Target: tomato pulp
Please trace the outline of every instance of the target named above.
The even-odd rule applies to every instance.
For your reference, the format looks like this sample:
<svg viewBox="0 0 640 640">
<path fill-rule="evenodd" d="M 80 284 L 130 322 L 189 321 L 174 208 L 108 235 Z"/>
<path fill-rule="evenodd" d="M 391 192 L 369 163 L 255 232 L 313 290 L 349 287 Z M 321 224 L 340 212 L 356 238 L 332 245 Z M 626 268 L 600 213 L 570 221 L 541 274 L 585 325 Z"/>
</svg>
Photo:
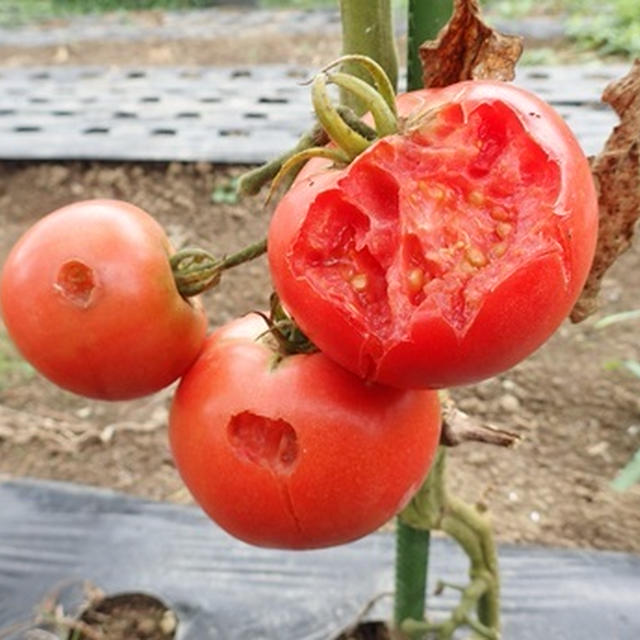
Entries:
<svg viewBox="0 0 640 640">
<path fill-rule="evenodd" d="M 366 535 L 387 521 L 405 505 L 419 487 L 427 473 L 439 441 L 440 416 L 437 392 L 421 390 L 400 390 L 364 382 L 320 353 L 291 355 L 279 361 L 265 335 L 266 325 L 262 317 L 252 314 L 218 329 L 207 341 L 201 354 L 179 384 L 170 412 L 170 442 L 177 469 L 196 500 L 214 521 L 234 536 L 254 545 L 300 549 L 337 545 Z"/>
<path fill-rule="evenodd" d="M 335 169 L 325 160 L 310 160 L 278 205 L 269 229 L 269 261 L 275 287 L 282 301 L 306 335 L 331 358 L 366 379 L 402 387 L 439 388 L 475 382 L 508 369 L 541 345 L 568 315 L 583 286 L 593 258 L 597 232 L 597 199 L 587 159 L 561 117 L 548 105 L 530 93 L 504 83 L 475 81 L 398 96 L 398 109 L 404 120 L 402 133 L 378 140 L 345 169 Z"/>
<path fill-rule="evenodd" d="M 0 282 L 0 298 L 3 318 L 10 336 L 26 359 L 45 376 L 61 387 L 82 395 L 99 399 L 122 400 L 153 393 L 178 379 L 196 357 L 204 342 L 207 322 L 199 301 L 187 301 L 177 291 L 169 261 L 173 250 L 161 226 L 144 211 L 128 203 L 109 200 L 92 200 L 72 204 L 45 216 L 26 232 L 13 247 L 4 265 Z"/>
</svg>

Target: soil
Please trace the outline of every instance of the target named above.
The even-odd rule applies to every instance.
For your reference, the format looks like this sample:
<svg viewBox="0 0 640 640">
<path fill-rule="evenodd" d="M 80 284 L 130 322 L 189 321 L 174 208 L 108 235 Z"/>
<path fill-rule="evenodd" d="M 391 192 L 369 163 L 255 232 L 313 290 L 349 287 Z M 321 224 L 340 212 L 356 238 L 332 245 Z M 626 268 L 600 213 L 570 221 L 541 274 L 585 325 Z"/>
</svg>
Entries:
<svg viewBox="0 0 640 640">
<path fill-rule="evenodd" d="M 336 640 L 391 640 L 391 636 L 388 628 L 385 622 L 368 621 L 360 623 L 353 628 L 345 631 L 336 638 Z"/>
<path fill-rule="evenodd" d="M 640 381 L 616 362 L 640 359 L 637 321 L 615 324 L 601 331 L 593 323 L 607 314 L 640 307 L 637 275 L 640 270 L 640 248 L 637 244 L 618 261 L 604 281 L 601 312 L 581 325 L 565 324 L 539 352 L 505 374 L 478 385 L 452 391 L 461 408 L 490 423 L 519 432 L 523 441 L 513 451 L 478 445 L 464 445 L 450 451 L 450 488 L 469 501 L 490 509 L 498 541 L 640 552 L 640 485 L 618 494 L 609 483 L 640 445 Z M 171 461 L 166 435 L 167 411 L 173 388 L 135 402 L 109 403 L 85 400 L 57 389 L 22 363 L 3 332 L 0 336 L 0 474 L 65 480 L 115 489 L 154 499 L 187 503 L 191 501 Z M 210 195 L 244 170 L 240 167 L 187 164 L 28 163 L 0 162 L 0 264 L 19 235 L 42 215 L 70 201 L 95 197 L 127 199 L 150 212 L 165 226 L 175 246 L 196 244 L 223 255 L 263 237 L 268 218 L 263 195 L 236 203 L 214 203 Z M 278 38 L 251 34 L 213 46 L 195 41 L 128 43 L 78 43 L 66 47 L 33 49 L 0 47 L 2 64 L 148 64 L 199 64 L 290 61 L 316 65 L 331 59 L 340 47 L 336 39 Z M 212 328 L 250 309 L 266 307 L 270 288 L 265 259 L 261 259 L 227 273 L 220 287 L 204 296 Z"/>
<path fill-rule="evenodd" d="M 104 598 L 86 608 L 79 618 L 80 625 L 69 632 L 69 640 L 91 640 L 96 637 L 102 640 L 172 640 L 175 636 L 177 624 L 175 614 L 156 598 L 140 593 L 128 593 Z"/>
</svg>

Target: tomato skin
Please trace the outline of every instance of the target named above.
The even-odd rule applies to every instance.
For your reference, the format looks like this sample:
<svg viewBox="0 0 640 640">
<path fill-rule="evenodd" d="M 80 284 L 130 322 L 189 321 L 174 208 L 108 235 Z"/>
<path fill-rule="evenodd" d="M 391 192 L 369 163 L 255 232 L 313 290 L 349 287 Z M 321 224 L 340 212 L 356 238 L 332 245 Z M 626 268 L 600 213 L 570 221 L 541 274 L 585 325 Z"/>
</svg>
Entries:
<svg viewBox="0 0 640 640">
<path fill-rule="evenodd" d="M 440 416 L 437 392 L 399 390 L 363 382 L 320 353 L 291 355 L 274 367 L 273 350 L 256 338 L 265 332 L 265 321 L 254 313 L 220 328 L 208 338 L 202 353 L 180 383 L 171 408 L 169 436 L 176 467 L 195 499 L 214 521 L 232 535 L 254 545 L 295 549 L 308 549 L 341 544 L 365 535 L 386 522 L 406 504 L 426 476 L 439 440 Z M 271 439 L 271 458 L 260 448 Z M 234 436 L 237 424 L 243 431 L 245 439 Z"/>
<path fill-rule="evenodd" d="M 476 311 L 458 326 L 446 315 L 446 304 L 436 301 L 442 290 L 409 312 L 389 301 L 389 316 L 411 315 L 405 326 L 382 336 L 373 325 L 374 311 L 368 320 L 363 312 L 351 313 L 352 301 L 333 286 L 334 281 L 319 281 L 308 274 L 320 259 L 310 254 L 304 267 L 295 266 L 300 254 L 300 237 L 309 244 L 320 240 L 305 237 L 310 211 L 342 210 L 346 222 L 348 209 L 370 210 L 369 221 L 382 225 L 374 246 L 368 239 L 370 252 L 382 253 L 381 243 L 403 242 L 402 229 L 398 241 L 389 239 L 397 230 L 383 220 L 388 206 L 386 192 L 397 190 L 406 210 L 410 212 L 411 198 L 420 196 L 408 154 L 416 149 L 411 133 L 389 137 L 375 143 L 346 169 L 334 169 L 324 158 L 309 161 L 277 207 L 269 229 L 269 263 L 274 285 L 283 303 L 308 337 L 332 359 L 360 376 L 380 383 L 406 388 L 441 388 L 476 382 L 502 372 L 518 363 L 545 342 L 569 314 L 582 289 L 594 256 L 597 232 L 597 198 L 588 162 L 565 122 L 551 107 L 530 93 L 504 83 L 475 81 L 400 95 L 397 102 L 400 115 L 410 117 L 456 105 L 465 125 L 476 109 L 497 103 L 506 106 L 527 137 L 557 174 L 557 192 L 545 211 L 550 220 L 541 222 L 541 235 L 554 233 L 555 246 L 530 251 L 524 243 L 508 268 L 484 284 Z M 445 145 L 442 152 L 450 155 L 447 178 L 457 188 L 455 152 L 460 155 L 460 171 L 472 185 L 469 168 L 462 166 L 465 151 Z M 337 237 L 343 230 L 338 223 L 341 213 L 327 215 L 334 225 L 325 235 Z M 354 250 L 361 251 L 367 229 L 355 235 Z M 516 158 L 527 172 L 527 148 L 522 152 Z M 386 274 L 386 290 L 401 287 Z M 423 177 L 428 188 L 432 175 L 428 171 Z M 485 188 L 499 190 L 497 179 Z M 406 214 L 398 228 L 408 225 Z M 320 224 L 311 231 L 321 235 Z M 539 181 L 552 180 L 544 175 Z"/>
<path fill-rule="evenodd" d="M 25 358 L 39 371 L 58 386 L 84 396 L 107 400 L 123 400 L 150 394 L 166 386 L 182 375 L 200 351 L 206 334 L 207 322 L 200 303 L 187 301 L 177 291 L 168 259 L 173 250 L 162 228 L 151 216 L 133 205 L 115 200 L 89 200 L 68 205 L 42 218 L 23 235 L 13 247 L 4 265 L 0 282 L 0 297 L 3 319 L 10 336 Z"/>
</svg>

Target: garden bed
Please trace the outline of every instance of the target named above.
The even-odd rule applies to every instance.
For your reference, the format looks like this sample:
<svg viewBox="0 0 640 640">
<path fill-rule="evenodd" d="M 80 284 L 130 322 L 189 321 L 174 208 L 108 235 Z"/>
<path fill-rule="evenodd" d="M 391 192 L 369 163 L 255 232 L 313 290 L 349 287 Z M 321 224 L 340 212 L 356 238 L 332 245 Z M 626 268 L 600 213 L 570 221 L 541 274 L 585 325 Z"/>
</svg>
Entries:
<svg viewBox="0 0 640 640">
<path fill-rule="evenodd" d="M 640 358 L 636 322 L 620 323 L 603 330 L 593 329 L 594 321 L 607 314 L 640 306 L 637 277 L 640 266 L 640 250 L 636 247 L 624 256 L 605 279 L 601 314 L 581 325 L 565 324 L 546 346 L 510 372 L 479 385 L 454 391 L 462 409 L 522 435 L 523 441 L 514 451 L 468 445 L 452 451 L 450 477 L 453 488 L 468 500 L 491 508 L 498 541 L 617 550 L 640 551 L 640 487 L 618 494 L 608 484 L 637 448 L 640 437 L 640 398 L 637 379 L 623 368 L 610 368 L 615 361 Z M 169 390 L 147 399 L 125 403 L 94 402 L 60 391 L 20 364 L 4 333 L 0 347 L 0 474 L 57 479 L 112 488 L 155 499 L 189 503 L 190 499 L 170 460 L 166 432 Z M 0 264 L 16 238 L 41 215 L 69 201 L 100 196 L 130 200 L 156 216 L 178 246 L 198 244 L 219 253 L 239 248 L 262 237 L 268 221 L 263 196 L 232 204 L 212 202 L 212 193 L 219 199 L 242 168 L 205 164 L 4 163 L 0 165 Z M 213 328 L 245 310 L 267 306 L 269 285 L 264 258 L 228 273 L 218 289 L 203 296 Z"/>
</svg>

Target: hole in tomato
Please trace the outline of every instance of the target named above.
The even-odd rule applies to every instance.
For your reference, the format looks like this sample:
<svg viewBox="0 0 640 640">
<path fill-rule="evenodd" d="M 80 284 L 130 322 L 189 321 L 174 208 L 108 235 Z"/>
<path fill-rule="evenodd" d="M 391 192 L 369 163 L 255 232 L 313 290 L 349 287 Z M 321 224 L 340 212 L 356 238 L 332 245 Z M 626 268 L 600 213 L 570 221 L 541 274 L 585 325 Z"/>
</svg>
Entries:
<svg viewBox="0 0 640 640">
<path fill-rule="evenodd" d="M 240 458 L 267 469 L 278 475 L 287 475 L 293 470 L 299 453 L 297 434 L 293 428 L 287 421 L 280 419 L 275 420 L 246 411 L 232 417 L 228 425 L 228 439 L 235 454 Z"/>
<path fill-rule="evenodd" d="M 385 212 L 385 220 L 366 215 L 360 208 L 339 196 L 339 191 L 330 191 L 319 196 L 310 209 L 295 247 L 290 256 L 294 271 L 334 296 L 344 298 L 347 305 L 366 317 L 368 324 L 383 332 L 391 320 L 385 274 L 393 255 L 397 224 L 388 224 L 390 214 Z M 372 223 L 385 229 L 371 229 Z"/>
<path fill-rule="evenodd" d="M 87 308 L 91 303 L 92 299 L 92 295 L 96 287 L 96 281 L 94 271 L 87 265 L 80 260 L 74 259 L 64 263 L 59 270 L 55 281 L 54 288 L 62 294 L 62 296 L 75 305 L 82 308 Z"/>
</svg>

